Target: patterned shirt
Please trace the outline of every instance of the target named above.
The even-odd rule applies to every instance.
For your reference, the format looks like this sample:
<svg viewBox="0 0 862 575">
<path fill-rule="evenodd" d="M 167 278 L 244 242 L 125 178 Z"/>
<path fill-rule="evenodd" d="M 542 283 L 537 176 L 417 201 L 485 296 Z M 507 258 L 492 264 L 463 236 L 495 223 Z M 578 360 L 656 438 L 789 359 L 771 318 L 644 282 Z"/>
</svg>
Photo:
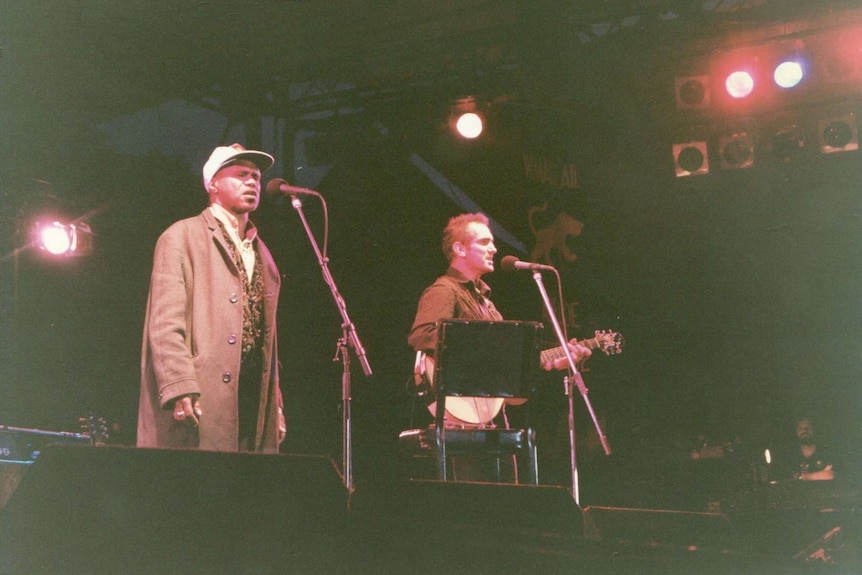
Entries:
<svg viewBox="0 0 862 575">
<path fill-rule="evenodd" d="M 236 244 L 224 223 L 221 219 L 217 217 L 219 225 L 237 268 L 241 271 L 242 289 L 243 317 L 242 355 L 244 361 L 252 351 L 260 351 L 263 347 L 264 301 L 264 290 L 261 257 L 251 257 L 253 267 L 250 271 L 246 269 L 246 261 L 250 258 L 244 257 L 240 247 Z M 255 233 L 250 237 L 249 244 L 252 251 L 256 250 Z M 257 231 L 250 222 L 251 229 Z"/>
</svg>

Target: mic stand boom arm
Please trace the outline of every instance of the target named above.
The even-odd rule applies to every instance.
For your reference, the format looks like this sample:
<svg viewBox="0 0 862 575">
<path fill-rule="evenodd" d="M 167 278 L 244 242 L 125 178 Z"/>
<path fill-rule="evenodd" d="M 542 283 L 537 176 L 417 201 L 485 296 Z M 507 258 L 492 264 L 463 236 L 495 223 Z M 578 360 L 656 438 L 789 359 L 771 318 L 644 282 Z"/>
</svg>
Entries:
<svg viewBox="0 0 862 575">
<path fill-rule="evenodd" d="M 352 433 L 351 400 L 350 359 L 345 346 L 352 348 L 360 363 L 364 374 L 367 378 L 372 375 L 372 371 L 359 337 L 353 324 L 350 320 L 347 313 L 346 304 L 337 287 L 328 267 L 328 258 L 322 254 L 304 214 L 301 201 L 294 194 L 291 198 L 291 204 L 296 210 L 300 218 L 319 263 L 324 281 L 330 289 L 334 300 L 342 318 L 342 337 L 339 341 L 338 350 L 344 364 L 342 379 L 342 413 L 343 425 L 342 468 L 343 481 L 349 493 L 353 493 L 352 460 Z"/>
<path fill-rule="evenodd" d="M 598 421 L 588 396 L 588 391 L 569 349 L 566 337 L 563 333 L 544 285 L 540 270 L 536 268 L 533 272 L 533 277 L 536 282 L 545 307 L 553 325 L 555 333 L 567 360 L 569 368 L 569 376 L 565 378 L 565 391 L 568 401 L 568 429 L 569 433 L 572 493 L 575 502 L 579 505 L 578 475 L 575 448 L 574 410 L 572 387 L 571 381 L 574 380 L 583 398 L 597 432 L 606 456 L 611 453 L 607 440 Z"/>
</svg>

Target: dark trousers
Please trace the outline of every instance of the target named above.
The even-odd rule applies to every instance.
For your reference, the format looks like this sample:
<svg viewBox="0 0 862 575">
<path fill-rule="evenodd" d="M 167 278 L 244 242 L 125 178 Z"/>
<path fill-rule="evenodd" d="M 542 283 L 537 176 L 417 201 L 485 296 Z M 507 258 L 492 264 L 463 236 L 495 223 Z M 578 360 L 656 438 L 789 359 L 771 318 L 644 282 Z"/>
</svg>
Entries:
<svg viewBox="0 0 862 575">
<path fill-rule="evenodd" d="M 239 413 L 239 451 L 254 451 L 260 403 L 260 388 L 263 369 L 262 360 L 260 351 L 253 350 L 246 355 L 241 364 L 239 379 L 238 399 Z"/>
</svg>

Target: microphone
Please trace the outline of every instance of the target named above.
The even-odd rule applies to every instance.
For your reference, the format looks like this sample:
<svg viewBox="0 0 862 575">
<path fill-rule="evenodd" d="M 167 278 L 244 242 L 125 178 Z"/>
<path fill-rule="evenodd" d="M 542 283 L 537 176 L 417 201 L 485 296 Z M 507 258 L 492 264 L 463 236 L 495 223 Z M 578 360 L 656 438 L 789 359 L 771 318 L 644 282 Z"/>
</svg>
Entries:
<svg viewBox="0 0 862 575">
<path fill-rule="evenodd" d="M 537 263 L 520 261 L 514 256 L 509 255 L 502 258 L 500 266 L 503 271 L 512 271 L 522 269 L 534 271 L 541 270 L 554 270 L 556 269 L 552 266 Z"/>
<path fill-rule="evenodd" d="M 290 185 L 285 179 L 277 178 L 268 182 L 266 189 L 267 194 L 273 196 L 285 194 L 286 195 L 320 195 L 317 191 L 305 188 Z"/>
</svg>

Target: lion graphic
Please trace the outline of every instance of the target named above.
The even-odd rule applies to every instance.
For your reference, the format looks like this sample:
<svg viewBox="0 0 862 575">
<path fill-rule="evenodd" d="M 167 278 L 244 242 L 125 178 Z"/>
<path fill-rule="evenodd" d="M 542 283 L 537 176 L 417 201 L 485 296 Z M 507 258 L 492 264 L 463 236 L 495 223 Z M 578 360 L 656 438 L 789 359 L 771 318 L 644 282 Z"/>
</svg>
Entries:
<svg viewBox="0 0 862 575">
<path fill-rule="evenodd" d="M 531 261 L 545 263 L 553 266 L 552 252 L 555 248 L 565 261 L 574 262 L 577 258 L 577 254 L 570 249 L 567 242 L 568 237 L 577 237 L 582 233 L 584 223 L 563 212 L 558 212 L 550 226 L 537 229 L 534 221 L 537 213 L 544 213 L 548 208 L 548 203 L 546 202 L 540 206 L 531 206 L 528 211 L 528 220 L 530 228 L 536 240 L 534 249 L 531 254 Z"/>
</svg>

